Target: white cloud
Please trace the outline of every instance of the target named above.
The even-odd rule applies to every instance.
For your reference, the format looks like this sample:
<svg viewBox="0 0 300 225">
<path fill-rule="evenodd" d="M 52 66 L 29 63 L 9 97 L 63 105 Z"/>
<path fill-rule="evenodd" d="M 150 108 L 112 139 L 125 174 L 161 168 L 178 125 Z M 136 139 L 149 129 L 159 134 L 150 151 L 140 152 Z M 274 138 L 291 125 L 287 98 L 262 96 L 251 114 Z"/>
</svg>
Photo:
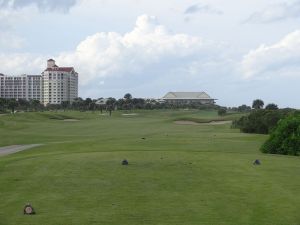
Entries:
<svg viewBox="0 0 300 225">
<path fill-rule="evenodd" d="M 107 83 L 104 79 L 116 78 L 121 84 L 136 85 L 142 85 L 147 82 L 155 82 L 155 79 L 160 79 L 164 77 L 169 80 L 179 78 L 184 79 L 190 75 L 194 77 L 199 76 L 209 75 L 209 71 L 205 70 L 203 75 L 201 69 L 211 67 L 207 65 L 221 64 L 216 62 L 223 59 L 223 54 L 220 53 L 223 46 L 215 42 L 192 36 L 185 34 L 174 34 L 168 31 L 164 26 L 160 25 L 155 17 L 141 15 L 137 20 L 133 30 L 127 33 L 123 34 L 113 32 L 103 33 L 97 33 L 88 37 L 80 43 L 74 51 L 64 52 L 52 57 L 56 59 L 58 65 L 65 66 L 74 66 L 81 76 L 79 78 L 82 89 L 89 93 L 95 93 L 102 85 Z M 17 74 L 20 73 L 38 73 L 45 68 L 45 61 L 49 56 L 42 55 L 20 54 L 7 55 L 2 54 L 0 57 L 2 67 L 0 72 Z"/>
<path fill-rule="evenodd" d="M 300 29 L 287 35 L 281 40 L 277 43 L 269 46 L 263 45 L 256 49 L 251 51 L 246 55 L 244 56 L 241 67 L 245 78 L 251 78 L 256 77 L 265 78 L 278 75 L 281 76 L 300 76 Z"/>
<path fill-rule="evenodd" d="M 31 17 L 35 15 L 39 11 L 34 7 L 27 7 L 19 10 L 15 10 L 3 8 L 0 7 L 0 51 L 6 51 L 12 49 L 18 49 L 22 48 L 25 44 L 26 42 L 25 38 L 20 35 L 16 33 L 15 29 L 16 25 L 20 23 L 20 20 L 22 23 L 29 22 L 31 18 Z M 0 6 L 1 4 L 1 0 L 0 1 Z"/>
<path fill-rule="evenodd" d="M 299 18 L 300 16 L 300 2 L 299 0 L 291 3 L 283 3 L 270 5 L 263 10 L 262 11 L 253 13 L 245 22 L 248 23 L 268 23 L 272 22 L 286 19 L 291 18 Z"/>
<path fill-rule="evenodd" d="M 216 8 L 209 5 L 203 4 L 195 4 L 190 6 L 185 10 L 185 12 L 183 13 L 188 14 L 194 14 L 198 13 L 211 14 L 215 14 L 220 15 L 224 13 L 220 10 Z"/>
<path fill-rule="evenodd" d="M 107 33 L 97 33 L 88 37 L 78 45 L 75 51 L 62 54 L 58 57 L 58 61 L 70 65 L 75 64 L 76 66 L 84 76 L 82 78 L 82 83 L 87 84 L 95 79 L 110 76 L 119 76 L 131 74 L 147 74 L 148 67 L 171 67 L 178 67 L 183 66 L 188 63 L 186 59 L 195 58 L 200 61 L 205 61 L 209 57 L 206 55 L 216 54 L 217 44 L 211 41 L 207 41 L 200 38 L 191 36 L 184 34 L 173 34 L 167 31 L 165 27 L 160 26 L 155 17 L 145 15 L 138 17 L 134 30 L 123 35 L 118 33 L 111 32 Z"/>
<path fill-rule="evenodd" d="M 22 53 L 6 54 L 2 53 L 0 56 L 1 65 L 1 69 L 0 73 L 8 74 L 9 75 L 30 74 L 40 74 L 43 69 L 45 69 L 46 61 L 44 61 L 48 58 L 42 56 L 38 56 L 31 54 Z"/>
<path fill-rule="evenodd" d="M 55 11 L 68 12 L 70 8 L 76 4 L 77 0 L 1 0 L 0 3 L 0 8 L 11 9 L 17 9 L 26 7 L 34 5 L 35 6 L 41 11 Z"/>
</svg>

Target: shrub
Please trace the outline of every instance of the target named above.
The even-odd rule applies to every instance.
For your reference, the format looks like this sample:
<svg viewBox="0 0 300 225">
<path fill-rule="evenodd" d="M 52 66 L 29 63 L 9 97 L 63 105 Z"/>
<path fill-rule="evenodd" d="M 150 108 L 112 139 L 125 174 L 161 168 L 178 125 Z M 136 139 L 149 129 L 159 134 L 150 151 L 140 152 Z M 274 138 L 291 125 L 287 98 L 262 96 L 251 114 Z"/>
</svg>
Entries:
<svg viewBox="0 0 300 225">
<path fill-rule="evenodd" d="M 220 108 L 218 111 L 218 115 L 220 116 L 224 116 L 227 112 L 226 108 Z"/>
<path fill-rule="evenodd" d="M 246 105 L 242 105 L 240 106 L 236 109 L 240 112 L 247 112 L 251 111 L 251 107 Z"/>
<path fill-rule="evenodd" d="M 292 155 L 299 155 L 300 153 L 300 116 L 295 114 L 287 117 L 279 122 L 278 125 L 267 141 L 265 142 L 261 148 L 261 151 L 265 153 L 275 154 Z"/>
<path fill-rule="evenodd" d="M 291 109 L 273 110 L 266 110 L 260 109 L 262 110 L 256 110 L 252 111 L 249 115 L 241 117 L 240 119 L 233 122 L 233 128 L 239 128 L 242 132 L 249 133 L 269 134 L 275 127 L 280 119 L 284 118 L 285 117 L 291 113 L 295 111 Z"/>
<path fill-rule="evenodd" d="M 270 110 L 278 110 L 279 109 L 277 105 L 273 103 L 268 104 L 265 108 L 265 109 Z"/>
</svg>

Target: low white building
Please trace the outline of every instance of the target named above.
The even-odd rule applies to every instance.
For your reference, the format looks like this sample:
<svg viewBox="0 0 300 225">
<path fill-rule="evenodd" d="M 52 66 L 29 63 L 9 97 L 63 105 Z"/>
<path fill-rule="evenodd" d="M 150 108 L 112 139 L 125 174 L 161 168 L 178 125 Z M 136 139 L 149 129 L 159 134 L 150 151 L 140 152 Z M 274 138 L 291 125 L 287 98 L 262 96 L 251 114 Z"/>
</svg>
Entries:
<svg viewBox="0 0 300 225">
<path fill-rule="evenodd" d="M 210 105 L 215 104 L 215 100 L 218 100 L 210 97 L 207 93 L 203 92 L 169 92 L 162 98 L 166 103 L 179 105 L 180 104 L 197 104 Z"/>
</svg>

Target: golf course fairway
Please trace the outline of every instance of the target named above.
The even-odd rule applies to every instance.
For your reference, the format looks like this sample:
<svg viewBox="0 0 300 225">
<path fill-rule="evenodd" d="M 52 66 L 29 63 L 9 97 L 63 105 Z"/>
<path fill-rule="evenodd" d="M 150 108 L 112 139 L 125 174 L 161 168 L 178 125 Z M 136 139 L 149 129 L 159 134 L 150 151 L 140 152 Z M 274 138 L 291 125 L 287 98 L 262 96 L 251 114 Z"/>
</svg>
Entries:
<svg viewBox="0 0 300 225">
<path fill-rule="evenodd" d="M 216 111 L 194 110 L 148 110 L 150 111 L 113 112 L 112 116 L 95 112 L 38 112 L 18 113 L 14 115 L 4 115 L 0 117 L 0 147 L 19 145 L 35 145 L 31 149 L 0 156 L 0 225 L 88 225 L 93 224 L 116 225 L 300 225 L 300 157 L 261 154 L 259 149 L 268 136 L 242 133 L 237 129 L 232 129 L 229 121 L 216 123 L 211 121 L 231 120 L 240 115 L 218 116 Z M 35 215 L 23 215 L 23 207 L 30 202 L 36 211 Z M 262 164 L 256 167 L 251 163 L 258 158 Z M 125 166 L 120 163 L 126 158 L 130 164 Z M 190 121 L 189 124 L 175 121 Z"/>
</svg>

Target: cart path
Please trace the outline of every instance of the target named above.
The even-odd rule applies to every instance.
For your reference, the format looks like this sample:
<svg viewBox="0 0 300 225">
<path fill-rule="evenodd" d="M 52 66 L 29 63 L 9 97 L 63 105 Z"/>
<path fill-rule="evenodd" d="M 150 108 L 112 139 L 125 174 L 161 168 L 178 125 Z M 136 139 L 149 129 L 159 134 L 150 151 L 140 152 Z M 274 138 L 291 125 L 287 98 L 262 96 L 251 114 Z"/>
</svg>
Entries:
<svg viewBox="0 0 300 225">
<path fill-rule="evenodd" d="M 10 146 L 0 147 L 0 156 L 8 155 L 11 154 L 21 151 L 29 149 L 43 145 L 41 144 L 31 144 L 29 145 L 14 145 Z"/>
</svg>

